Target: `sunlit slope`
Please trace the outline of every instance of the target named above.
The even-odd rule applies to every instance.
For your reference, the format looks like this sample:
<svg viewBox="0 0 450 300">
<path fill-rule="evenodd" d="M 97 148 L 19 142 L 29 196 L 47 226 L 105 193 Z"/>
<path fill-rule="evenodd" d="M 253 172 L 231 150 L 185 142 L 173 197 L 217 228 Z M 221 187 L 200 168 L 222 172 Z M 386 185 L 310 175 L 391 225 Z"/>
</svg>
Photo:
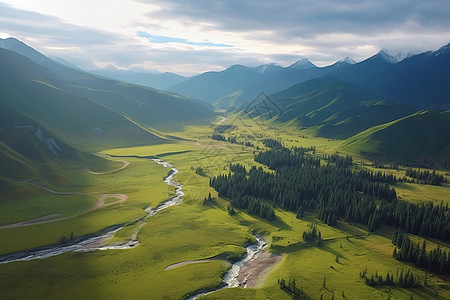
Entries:
<svg viewBox="0 0 450 300">
<path fill-rule="evenodd" d="M 370 155 L 383 156 L 391 158 L 398 158 L 403 160 L 430 159 L 450 159 L 450 111 L 441 112 L 429 111 L 422 111 L 407 117 L 385 124 L 374 127 L 364 131 L 348 139 L 343 146 L 343 150 Z"/>
<path fill-rule="evenodd" d="M 329 77 L 307 81 L 296 85 L 279 93 L 271 95 L 271 99 L 279 106 L 282 112 L 275 121 L 280 122 L 292 122 L 300 126 L 314 126 L 318 135 L 331 138 L 345 139 L 370 127 L 394 120 L 401 117 L 407 116 L 415 111 L 412 107 L 404 104 L 380 100 L 366 91 L 348 83 Z"/>
<path fill-rule="evenodd" d="M 0 88 L 2 92 L 0 96 L 0 104 L 24 115 L 57 134 L 61 139 L 87 150 L 98 150 L 106 148 L 119 146 L 158 143 L 163 142 L 163 140 L 133 124 L 122 115 L 93 100 L 75 95 L 67 91 L 68 86 L 62 77 L 22 56 L 0 48 Z"/>
</svg>

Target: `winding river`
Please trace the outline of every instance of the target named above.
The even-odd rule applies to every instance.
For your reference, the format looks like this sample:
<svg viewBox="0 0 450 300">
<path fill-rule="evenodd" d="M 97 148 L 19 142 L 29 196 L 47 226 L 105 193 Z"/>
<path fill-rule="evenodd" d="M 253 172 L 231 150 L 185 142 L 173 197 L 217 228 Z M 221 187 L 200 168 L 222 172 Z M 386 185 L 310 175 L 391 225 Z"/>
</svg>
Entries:
<svg viewBox="0 0 450 300">
<path fill-rule="evenodd" d="M 170 169 L 164 180 L 167 185 L 175 187 L 175 196 L 164 202 L 155 208 L 146 208 L 145 211 L 148 214 L 140 219 L 141 223 L 133 233 L 130 240 L 119 244 L 107 245 L 103 245 L 105 241 L 114 236 L 116 232 L 122 229 L 126 225 L 118 225 L 108 228 L 103 235 L 84 237 L 69 245 L 54 246 L 50 248 L 42 248 L 8 255 L 0 258 L 0 264 L 21 261 L 27 261 L 37 259 L 43 259 L 59 255 L 68 252 L 79 252 L 114 249 L 130 249 L 140 245 L 137 236 L 139 231 L 146 223 L 146 219 L 167 208 L 182 203 L 182 199 L 184 192 L 182 191 L 183 185 L 174 180 L 174 176 L 180 171 L 169 163 L 157 158 L 149 158 L 158 164 Z M 224 275 L 222 283 L 216 288 L 208 291 L 201 292 L 186 299 L 192 300 L 201 296 L 209 294 L 224 288 L 231 288 L 241 286 L 246 287 L 247 277 L 240 283 L 238 279 L 241 267 L 248 262 L 258 258 L 264 248 L 268 245 L 262 236 L 254 235 L 257 242 L 246 247 L 246 252 L 240 260 L 232 265 L 228 272 Z"/>
<path fill-rule="evenodd" d="M 242 259 L 232 265 L 228 272 L 224 275 L 223 280 L 220 285 L 216 288 L 212 290 L 201 292 L 195 295 L 186 298 L 186 300 L 192 300 L 196 299 L 201 296 L 210 294 L 216 291 L 226 288 L 231 288 L 241 286 L 246 288 L 247 277 L 241 282 L 238 281 L 239 273 L 242 266 L 248 262 L 256 259 L 267 246 L 267 243 L 263 237 L 256 235 L 254 235 L 257 241 L 257 242 L 246 247 L 246 252 L 242 258 Z"/>
<path fill-rule="evenodd" d="M 142 222 L 138 227 L 133 234 L 131 239 L 125 243 L 103 246 L 103 241 L 110 239 L 118 231 L 122 229 L 126 225 L 119 225 L 113 226 L 107 229 L 104 234 L 96 236 L 91 236 L 78 239 L 77 241 L 68 245 L 62 245 L 49 248 L 40 248 L 32 250 L 10 254 L 0 258 L 0 264 L 2 264 L 19 261 L 27 261 L 37 259 L 43 259 L 59 255 L 68 252 L 76 252 L 102 250 L 115 249 L 130 249 L 140 245 L 137 236 L 138 232 L 147 222 Z M 180 204 L 184 195 L 182 188 L 184 186 L 174 180 L 174 176 L 180 171 L 169 163 L 157 158 L 150 158 L 156 163 L 170 169 L 168 176 L 164 178 L 165 184 L 175 187 L 175 196 L 159 205 L 155 209 L 149 208 L 145 209 L 147 215 L 139 220 L 142 221 L 154 215 L 160 211 L 169 207 Z"/>
</svg>

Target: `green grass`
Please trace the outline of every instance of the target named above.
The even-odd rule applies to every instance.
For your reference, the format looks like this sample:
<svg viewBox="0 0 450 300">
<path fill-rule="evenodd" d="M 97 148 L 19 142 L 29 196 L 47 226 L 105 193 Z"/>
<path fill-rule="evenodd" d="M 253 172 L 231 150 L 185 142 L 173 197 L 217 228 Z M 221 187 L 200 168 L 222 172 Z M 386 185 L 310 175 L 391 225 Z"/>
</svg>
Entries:
<svg viewBox="0 0 450 300">
<path fill-rule="evenodd" d="M 380 157 L 393 160 L 397 159 L 401 161 L 411 161 L 427 159 L 444 160 L 449 158 L 448 146 L 450 142 L 450 115 L 449 111 L 443 112 L 423 111 L 395 121 L 370 128 L 348 139 L 342 147 L 342 149 L 354 153 L 364 152 L 374 158 Z"/>
<path fill-rule="evenodd" d="M 450 204 L 450 184 L 445 184 L 442 186 L 437 186 L 421 184 L 413 183 L 398 183 L 394 186 L 397 192 L 397 198 L 410 202 L 417 203 L 420 201 L 425 202 L 433 202 L 435 205 L 443 203 L 443 205 Z"/>
<path fill-rule="evenodd" d="M 107 299 L 179 299 L 200 290 L 217 287 L 230 264 L 221 260 L 183 266 L 175 269 L 164 271 L 167 266 L 178 262 L 241 254 L 244 250 L 243 245 L 251 238 L 250 233 L 257 232 L 265 235 L 272 251 L 283 255 L 282 261 L 274 267 L 257 288 L 222 289 L 201 299 L 291 299 L 276 285 L 279 278 L 295 278 L 298 285 L 313 299 L 319 299 L 321 293 L 328 300 L 334 291 L 335 299 L 341 299 L 343 290 L 347 299 L 387 299 L 387 289 L 367 287 L 359 277 L 359 272 L 367 267 L 369 273 L 396 272 L 407 265 L 392 259 L 391 228 L 383 227 L 373 234 L 368 234 L 363 226 L 341 222 L 333 228 L 317 220 L 310 213 L 301 219 L 296 219 L 294 214 L 276 209 L 277 221 L 270 223 L 239 210 L 235 216 L 229 216 L 226 209 L 228 202 L 218 197 L 214 205 L 203 206 L 203 199 L 210 193 L 217 198 L 217 194 L 208 184 L 209 176 L 226 173 L 230 162 L 238 162 L 249 166 L 258 164 L 253 161 L 253 148 L 210 140 L 209 136 L 213 130 L 209 127 L 189 127 L 185 133 L 170 133 L 186 140 L 168 144 L 103 150 L 104 154 L 128 156 L 161 156 L 180 170 L 175 179 L 184 185 L 183 190 L 186 194 L 181 205 L 171 207 L 147 219 L 138 236 L 140 246 L 127 250 L 110 250 L 85 253 L 69 253 L 48 259 L 0 265 L 0 288 L 7 299 L 25 298 L 72 299 L 88 298 Z M 169 170 L 149 160 L 136 158 L 113 158 L 131 162 L 128 167 L 118 172 L 102 175 L 93 175 L 79 169 L 83 176 L 67 176 L 60 188 L 91 193 L 97 195 L 105 193 L 125 193 L 129 198 L 125 203 L 105 208 L 90 214 L 58 222 L 8 230 L 0 230 L 0 240 L 9 242 L 2 244 L 1 254 L 56 242 L 63 236 L 68 237 L 72 231 L 75 236 L 99 230 L 113 224 L 131 221 L 144 214 L 144 206 L 154 206 L 170 197 L 174 191 L 162 181 Z M 333 153 L 341 142 L 314 137 L 303 131 L 286 126 L 279 129 L 272 127 L 259 127 L 252 121 L 246 124 L 243 120 L 238 126 L 237 134 L 253 134 L 259 146 L 264 137 L 280 138 L 289 146 L 316 146 L 317 153 Z M 450 298 L 448 277 L 429 276 L 429 287 L 418 289 L 392 288 L 391 299 L 409 299 L 411 293 L 415 299 L 446 299 Z M 400 194 L 411 201 L 417 201 L 415 197 L 423 187 L 423 194 L 435 194 L 437 199 L 447 198 L 448 187 L 435 187 L 412 184 L 399 184 Z M 310 222 L 316 223 L 324 239 L 324 245 L 320 248 L 304 243 L 300 236 Z M 111 242 L 128 239 L 140 223 L 126 227 L 117 233 Z M 122 163 L 103 167 L 99 166 L 96 171 L 110 171 Z M 207 176 L 201 176 L 195 173 L 196 166 L 203 166 Z M 424 271 L 408 265 L 419 278 L 424 277 Z M 326 288 L 321 287 L 326 276 Z M 335 262 L 337 254 L 340 262 Z"/>
<path fill-rule="evenodd" d="M 60 217 L 65 217 L 75 215 L 86 211 L 95 205 L 98 197 L 93 195 L 63 195 L 65 196 L 51 194 L 36 187 L 32 187 L 36 190 L 34 194 L 29 194 L 25 199 L 5 201 L 0 203 L 0 215 L 1 225 L 25 221 L 53 214 L 60 214 Z"/>
</svg>

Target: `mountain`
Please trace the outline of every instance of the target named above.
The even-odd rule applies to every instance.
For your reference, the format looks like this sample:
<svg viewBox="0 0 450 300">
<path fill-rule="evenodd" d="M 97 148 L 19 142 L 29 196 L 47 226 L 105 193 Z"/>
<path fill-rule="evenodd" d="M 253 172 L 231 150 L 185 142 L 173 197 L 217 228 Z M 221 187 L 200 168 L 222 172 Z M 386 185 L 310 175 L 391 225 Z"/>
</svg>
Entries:
<svg viewBox="0 0 450 300">
<path fill-rule="evenodd" d="M 0 48 L 1 48 L 15 52 L 27 57 L 35 62 L 39 64 L 48 63 L 52 60 L 49 58 L 22 42 L 12 37 L 4 39 L 0 39 Z"/>
<path fill-rule="evenodd" d="M 430 51 L 415 55 L 408 54 L 406 55 L 402 54 L 396 57 L 385 50 L 381 50 L 380 52 L 364 61 L 345 69 L 340 70 L 330 73 L 330 75 L 359 86 L 379 97 L 388 100 L 406 103 L 420 108 L 448 109 L 450 105 L 450 46 L 446 45 L 435 51 Z"/>
<path fill-rule="evenodd" d="M 429 167 L 431 162 L 438 161 L 447 165 L 450 160 L 450 110 L 441 112 L 431 111 L 421 111 L 406 117 L 384 124 L 370 128 L 348 139 L 342 149 L 374 158 L 380 157 L 398 161 L 402 163 L 417 163 Z"/>
<path fill-rule="evenodd" d="M 355 60 L 349 57 L 345 57 L 344 59 L 338 61 L 331 66 L 334 66 L 339 67 L 344 66 L 353 65 L 357 63 Z"/>
<path fill-rule="evenodd" d="M 171 72 L 159 73 L 137 72 L 125 70 L 100 69 L 88 71 L 91 73 L 113 79 L 136 84 L 162 90 L 164 90 L 173 85 L 180 83 L 189 79 L 189 78 Z"/>
<path fill-rule="evenodd" d="M 335 138 L 344 139 L 373 126 L 394 120 L 398 118 L 406 116 L 414 112 L 415 109 L 407 105 L 386 101 L 382 101 L 368 92 L 358 87 L 331 77 L 322 77 L 297 84 L 285 90 L 270 96 L 270 98 L 281 112 L 274 121 L 283 123 L 290 122 L 302 127 L 314 127 L 318 135 L 330 138 Z M 252 112 L 247 108 L 247 112 Z"/>
<path fill-rule="evenodd" d="M 300 60 L 289 66 L 288 68 L 293 69 L 306 69 L 317 68 L 317 66 L 316 66 L 312 63 L 306 58 L 304 58 Z"/>
<path fill-rule="evenodd" d="M 229 94 L 219 99 L 215 103 L 216 107 L 228 109 L 239 109 L 247 105 L 258 95 L 262 92 L 269 94 L 275 93 L 283 90 L 297 83 L 303 82 L 308 80 L 322 76 L 339 69 L 348 67 L 351 63 L 351 62 L 344 60 L 327 67 L 318 67 L 312 64 L 308 59 L 304 58 L 289 66 L 281 69 L 268 78 L 262 78 L 254 83 L 239 90 L 236 90 Z"/>
<path fill-rule="evenodd" d="M 268 94 L 277 92 L 287 88 L 297 83 L 322 76 L 338 69 L 344 68 L 352 64 L 351 60 L 344 61 L 327 67 L 318 67 L 311 63 L 306 57 L 285 68 L 275 64 L 268 64 L 253 68 L 240 65 L 235 65 L 225 70 L 218 72 L 207 72 L 189 79 L 179 84 L 173 85 L 167 89 L 192 98 L 200 99 L 213 104 L 219 108 L 232 109 L 241 108 L 253 100 L 260 92 L 264 92 Z"/>
<path fill-rule="evenodd" d="M 381 51 L 385 53 L 389 58 L 391 60 L 395 63 L 399 62 L 409 57 L 416 55 L 416 53 L 410 51 L 406 51 L 394 52 L 388 50 L 384 48 Z"/>
<path fill-rule="evenodd" d="M 54 181 L 57 180 L 57 170 L 64 165 L 71 162 L 76 164 L 99 163 L 100 159 L 92 155 L 82 152 L 59 139 L 46 130 L 43 125 L 16 111 L 4 105 L 0 104 L 0 184 L 8 182 L 14 182 L 31 178 L 52 176 Z"/>
<path fill-rule="evenodd" d="M 206 122 L 215 116 L 209 105 L 188 99 L 182 96 L 153 89 L 97 77 L 77 69 L 63 65 L 43 55 L 19 41 L 14 39 L 1 40 L 0 44 L 18 52 L 0 48 L 0 129 L 0 188 L 2 192 L 15 197 L 26 190 L 21 182 L 33 178 L 39 178 L 39 181 L 55 186 L 66 182 L 74 171 L 84 174 L 84 169 L 94 166 L 107 166 L 110 162 L 88 153 L 112 148 L 165 143 L 171 140 L 158 130 L 167 128 L 176 129 L 188 124 Z M 17 52 L 30 56 L 26 57 Z"/>
<path fill-rule="evenodd" d="M 83 70 L 78 67 L 74 65 L 63 59 L 56 57 L 52 57 L 51 59 L 58 63 L 66 66 L 70 68 L 75 69 L 82 71 Z"/>
<path fill-rule="evenodd" d="M 207 72 L 170 87 L 168 89 L 187 96 L 203 100 L 214 105 L 219 108 L 231 110 L 242 109 L 262 92 L 269 94 L 277 93 L 293 85 L 313 79 L 325 76 L 332 76 L 366 90 L 378 98 L 396 102 L 406 103 L 420 109 L 450 109 L 450 45 L 445 45 L 438 50 L 417 54 L 410 52 L 402 52 L 394 53 L 382 48 L 378 53 L 357 64 L 352 58 L 346 58 L 326 67 L 318 67 L 311 63 L 308 59 L 304 58 L 285 68 L 279 66 L 268 68 L 270 72 L 259 72 L 267 67 L 252 68 L 241 66 L 233 66 L 221 72 Z"/>
<path fill-rule="evenodd" d="M 36 122 L 30 125 L 50 132 L 70 144 L 91 151 L 107 148 L 148 143 L 163 142 L 164 140 L 132 123 L 124 116 L 111 109 L 92 100 L 75 95 L 67 91 L 68 84 L 63 78 L 40 65 L 21 55 L 4 49 L 0 49 L 0 88 L 2 92 L 0 96 L 0 104 L 5 108 Z M 30 126 L 19 122 L 16 126 Z M 12 125 L 14 120 L 10 119 Z"/>
<path fill-rule="evenodd" d="M 68 67 L 48 58 L 20 41 L 11 38 L 1 41 L 0 46 L 7 44 L 10 49 L 23 54 L 47 70 L 40 70 L 40 74 L 53 73 L 48 80 L 60 90 L 71 95 L 87 99 L 111 110 L 144 126 L 148 129 L 154 128 L 158 130 L 180 130 L 184 125 L 209 122 L 215 115 L 211 106 L 203 102 L 192 100 L 180 95 L 155 89 L 98 77 L 83 71 Z"/>
<path fill-rule="evenodd" d="M 168 90 L 196 99 L 200 99 L 209 103 L 213 103 L 219 99 L 236 91 L 256 83 L 270 78 L 275 74 L 282 70 L 283 68 L 274 64 L 269 64 L 253 68 L 240 65 L 234 65 L 220 72 L 207 72 L 175 85 L 168 88 Z"/>
</svg>

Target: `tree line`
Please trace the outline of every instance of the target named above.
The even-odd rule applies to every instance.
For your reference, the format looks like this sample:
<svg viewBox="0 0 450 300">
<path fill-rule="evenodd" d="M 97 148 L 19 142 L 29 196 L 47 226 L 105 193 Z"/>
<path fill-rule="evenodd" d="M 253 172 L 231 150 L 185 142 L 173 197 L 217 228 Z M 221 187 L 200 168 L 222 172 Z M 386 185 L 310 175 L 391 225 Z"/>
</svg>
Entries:
<svg viewBox="0 0 450 300">
<path fill-rule="evenodd" d="M 279 279 L 278 278 L 278 283 L 281 290 L 282 290 L 288 294 L 292 297 L 292 299 L 298 300 L 299 299 L 306 299 L 308 298 L 306 294 L 304 293 L 302 288 L 297 287 L 295 279 L 291 278 L 287 281 L 283 278 Z"/>
<path fill-rule="evenodd" d="M 448 251 L 441 250 L 439 245 L 434 249 L 427 251 L 427 245 L 425 239 L 420 246 L 420 244 L 411 242 L 410 237 L 401 230 L 394 232 L 392 242 L 395 246 L 393 253 L 393 257 L 398 260 L 410 262 L 419 267 L 425 268 L 439 274 L 450 274 L 450 259 Z"/>
<path fill-rule="evenodd" d="M 213 133 L 211 137 L 214 140 L 228 142 L 235 144 L 239 144 L 244 145 L 248 147 L 254 147 L 254 146 L 251 142 L 247 141 L 244 142 L 240 141 L 237 140 L 236 137 L 228 137 L 228 138 L 221 134 L 215 133 Z"/>
<path fill-rule="evenodd" d="M 397 285 L 401 287 L 406 288 L 419 287 L 420 285 L 418 277 L 412 273 L 409 269 L 405 272 L 402 267 L 400 274 L 397 269 L 396 281 L 394 281 L 394 275 L 388 272 L 384 278 L 381 274 L 379 275 L 377 271 L 369 276 L 367 273 L 367 268 L 361 272 L 359 276 L 363 279 L 366 285 L 373 286 L 395 286 Z"/>
<path fill-rule="evenodd" d="M 335 225 L 337 220 L 342 218 L 346 221 L 352 221 L 367 225 L 370 232 L 376 230 L 382 224 L 398 227 L 411 233 L 434 237 L 445 240 L 450 240 L 450 218 L 447 207 L 430 203 L 419 205 L 397 200 L 395 189 L 389 185 L 397 181 L 395 176 L 367 171 L 352 171 L 350 167 L 351 163 L 351 157 L 329 156 L 328 161 L 322 162 L 320 158 L 307 154 L 300 150 L 283 147 L 260 152 L 255 156 L 254 160 L 267 166 L 276 172 L 266 172 L 260 167 L 253 166 L 248 172 L 241 164 L 230 165 L 230 173 L 217 176 L 210 179 L 210 184 L 221 196 L 228 197 L 234 207 L 243 208 L 249 208 L 250 203 L 260 209 L 259 215 L 265 211 L 273 218 L 272 207 L 277 207 L 297 213 L 307 210 L 315 213 L 318 218 L 329 225 Z"/>
<path fill-rule="evenodd" d="M 426 171 L 422 171 L 419 169 L 418 171 L 411 168 L 407 168 L 406 171 L 406 176 L 417 179 L 419 183 L 421 183 L 433 185 L 443 185 L 441 184 L 445 182 L 445 177 L 442 175 L 437 174 L 435 170 L 431 172 L 427 170 Z"/>
</svg>

